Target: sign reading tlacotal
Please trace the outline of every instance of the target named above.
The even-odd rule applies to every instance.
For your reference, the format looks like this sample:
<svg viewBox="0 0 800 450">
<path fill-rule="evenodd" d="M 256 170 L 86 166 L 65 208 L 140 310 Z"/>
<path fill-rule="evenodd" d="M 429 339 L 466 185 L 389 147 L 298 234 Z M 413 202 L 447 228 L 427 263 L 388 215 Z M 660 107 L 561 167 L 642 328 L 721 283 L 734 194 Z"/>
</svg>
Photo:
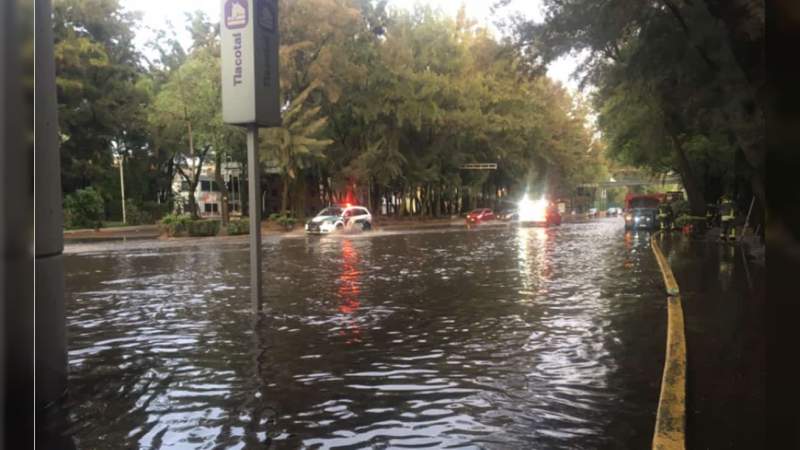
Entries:
<svg viewBox="0 0 800 450">
<path fill-rule="evenodd" d="M 222 102 L 223 120 L 227 123 L 238 125 L 247 125 L 254 124 L 266 127 L 281 125 L 279 101 L 279 80 L 278 73 L 279 54 L 278 11 L 277 0 L 222 0 L 221 37 Z"/>
</svg>

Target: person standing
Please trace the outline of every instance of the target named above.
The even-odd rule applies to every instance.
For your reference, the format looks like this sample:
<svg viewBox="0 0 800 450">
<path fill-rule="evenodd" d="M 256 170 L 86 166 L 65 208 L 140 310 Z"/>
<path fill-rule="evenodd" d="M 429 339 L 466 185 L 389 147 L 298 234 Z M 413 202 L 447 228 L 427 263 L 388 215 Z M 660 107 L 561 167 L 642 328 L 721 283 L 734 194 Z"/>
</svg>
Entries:
<svg viewBox="0 0 800 450">
<path fill-rule="evenodd" d="M 724 195 L 720 200 L 719 214 L 720 216 L 720 240 L 724 241 L 729 240 L 733 241 L 736 239 L 735 222 L 735 208 L 731 199 Z"/>
</svg>

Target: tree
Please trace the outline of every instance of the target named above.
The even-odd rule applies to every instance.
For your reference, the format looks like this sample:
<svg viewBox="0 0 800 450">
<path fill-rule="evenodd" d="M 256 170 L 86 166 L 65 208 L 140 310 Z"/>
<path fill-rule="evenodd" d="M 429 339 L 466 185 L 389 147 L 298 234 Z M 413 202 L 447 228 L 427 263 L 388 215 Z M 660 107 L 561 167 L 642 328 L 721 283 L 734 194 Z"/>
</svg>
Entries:
<svg viewBox="0 0 800 450">
<path fill-rule="evenodd" d="M 55 38 L 54 53 L 56 64 L 62 176 L 62 185 L 65 195 L 85 187 L 94 186 L 108 202 L 119 195 L 118 177 L 112 163 L 112 146 L 120 149 L 136 162 L 130 169 L 137 170 L 148 165 L 137 163 L 148 158 L 145 112 L 150 100 L 148 92 L 140 83 L 143 71 L 132 42 L 134 27 L 139 15 L 122 11 L 118 0 L 65 0 L 54 3 L 53 20 Z M 133 185 L 133 195 L 147 195 L 149 185 Z"/>
<path fill-rule="evenodd" d="M 317 136 L 326 124 L 327 119 L 319 116 L 320 106 L 310 107 L 306 106 L 306 102 L 309 96 L 317 87 L 317 83 L 312 83 L 292 101 L 282 116 L 283 126 L 267 129 L 260 143 L 261 160 L 276 161 L 283 177 L 283 186 L 281 206 L 281 211 L 288 211 L 288 196 L 290 183 L 296 179 L 302 170 L 310 167 L 314 160 L 324 158 L 324 149 L 333 142 L 327 139 L 318 139 Z"/>
<path fill-rule="evenodd" d="M 757 101 L 763 80 L 763 16 L 763 7 L 747 0 L 691 2 L 664 0 L 643 4 L 626 0 L 610 0 L 603 2 L 580 0 L 559 1 L 548 0 L 545 24 L 535 24 L 519 19 L 514 23 L 515 39 L 519 54 L 530 70 L 540 70 L 559 55 L 576 51 L 588 51 L 588 56 L 581 68 L 585 82 L 594 82 L 602 93 L 597 102 L 601 109 L 605 101 L 631 107 L 604 108 L 608 111 L 628 111 L 633 122 L 647 111 L 622 101 L 621 86 L 626 85 L 640 92 L 642 100 L 669 138 L 669 145 L 649 147 L 649 151 L 665 153 L 666 158 L 673 157 L 684 179 L 695 214 L 699 213 L 707 184 L 698 173 L 711 173 L 702 166 L 714 163 L 706 158 L 693 160 L 685 148 L 689 142 L 707 142 L 733 151 L 706 152 L 706 156 L 728 157 L 731 162 L 736 154 L 741 154 L 748 165 L 736 175 L 751 182 L 752 189 L 763 205 L 763 117 Z M 604 132 L 612 122 L 626 121 L 625 114 L 614 114 L 618 120 L 605 119 Z M 646 159 L 662 165 L 665 159 L 655 155 Z M 630 154 L 629 150 L 616 149 L 618 155 Z M 646 127 L 642 133 L 652 135 L 655 130 Z M 624 125 L 618 123 L 614 127 L 624 130 Z"/>
</svg>

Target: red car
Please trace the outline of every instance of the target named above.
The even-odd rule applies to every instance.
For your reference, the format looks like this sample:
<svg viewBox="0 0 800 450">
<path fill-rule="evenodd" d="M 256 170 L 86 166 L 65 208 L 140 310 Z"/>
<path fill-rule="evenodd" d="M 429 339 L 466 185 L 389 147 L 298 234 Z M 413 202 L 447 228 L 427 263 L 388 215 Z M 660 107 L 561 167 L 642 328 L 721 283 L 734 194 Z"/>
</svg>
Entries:
<svg viewBox="0 0 800 450">
<path fill-rule="evenodd" d="M 476 224 L 488 220 L 495 220 L 496 218 L 492 210 L 488 208 L 480 208 L 472 211 L 467 214 L 466 218 L 467 224 Z"/>
</svg>

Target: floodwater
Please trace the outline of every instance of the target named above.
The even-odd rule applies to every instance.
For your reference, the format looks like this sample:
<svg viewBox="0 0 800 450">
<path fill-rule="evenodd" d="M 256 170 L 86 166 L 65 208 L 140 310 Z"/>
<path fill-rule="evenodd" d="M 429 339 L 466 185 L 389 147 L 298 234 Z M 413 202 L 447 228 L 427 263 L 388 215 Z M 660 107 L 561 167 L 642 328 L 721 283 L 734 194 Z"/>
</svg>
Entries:
<svg viewBox="0 0 800 450">
<path fill-rule="evenodd" d="M 663 364 L 666 314 L 662 282 L 645 233 L 625 235 L 621 218 L 549 228 L 488 228 L 265 239 L 263 248 L 265 277 L 265 313 L 258 319 L 250 311 L 247 239 L 148 241 L 70 245 L 65 250 L 69 352 L 69 430 L 78 448 L 497 448 L 644 448 L 650 446 Z"/>
</svg>

